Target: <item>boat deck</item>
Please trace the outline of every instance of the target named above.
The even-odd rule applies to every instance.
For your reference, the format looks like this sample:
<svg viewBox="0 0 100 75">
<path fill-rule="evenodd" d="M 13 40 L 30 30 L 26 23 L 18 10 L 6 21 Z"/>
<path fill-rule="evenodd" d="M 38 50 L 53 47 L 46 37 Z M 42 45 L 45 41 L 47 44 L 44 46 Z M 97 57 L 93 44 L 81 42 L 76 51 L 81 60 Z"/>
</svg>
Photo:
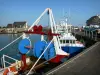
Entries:
<svg viewBox="0 0 100 75">
<path fill-rule="evenodd" d="M 81 53 L 72 58 L 68 61 L 58 66 L 45 74 L 48 75 L 100 75 L 100 42 L 95 43 L 93 46 L 92 46 L 89 48 L 85 50 Z"/>
</svg>

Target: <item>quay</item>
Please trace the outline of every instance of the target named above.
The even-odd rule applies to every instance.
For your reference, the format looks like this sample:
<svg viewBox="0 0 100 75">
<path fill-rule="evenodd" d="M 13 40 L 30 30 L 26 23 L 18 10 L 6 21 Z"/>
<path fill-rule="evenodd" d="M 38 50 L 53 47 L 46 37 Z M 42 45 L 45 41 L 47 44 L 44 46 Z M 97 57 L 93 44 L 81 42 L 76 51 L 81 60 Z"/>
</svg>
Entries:
<svg viewBox="0 0 100 75">
<path fill-rule="evenodd" d="M 74 31 L 74 32 L 72 32 L 77 37 L 78 35 L 79 37 L 87 38 L 87 39 L 90 39 L 95 41 L 100 41 L 100 33 L 99 33 L 99 38 L 96 32 L 93 34 L 87 33 L 86 31 L 82 32 L 82 31 Z M 99 32 L 100 32 L 100 31 Z"/>
<path fill-rule="evenodd" d="M 4 28 L 0 29 L 0 34 L 10 34 L 17 33 L 21 33 L 27 30 L 29 28 Z"/>
<path fill-rule="evenodd" d="M 28 30 L 29 27 L 25 28 L 0 28 L 0 34 L 14 34 L 17 33 L 15 34 L 19 33 L 23 33 L 23 32 Z M 43 30 L 45 33 L 49 28 L 48 27 L 44 27 Z"/>
<path fill-rule="evenodd" d="M 100 75 L 100 42 L 96 42 L 94 45 L 88 48 L 74 57 L 70 59 L 62 64 L 51 70 L 44 74 L 47 75 Z"/>
<path fill-rule="evenodd" d="M 0 28 L 0 34 L 9 34 L 12 33 L 10 34 L 17 33 L 21 33 L 25 31 L 29 28 L 28 23 L 25 21 L 21 21 L 19 22 L 15 22 L 11 24 L 9 24 L 5 27 L 4 28 Z"/>
<path fill-rule="evenodd" d="M 100 67 L 99 69 L 100 63 L 100 41 L 99 43 L 100 39 L 100 38 L 96 37 L 98 36 L 90 37 L 88 36 L 91 34 L 87 34 L 87 35 L 83 32 L 77 31 L 73 33 L 77 38 L 82 38 L 86 39 L 87 45 L 89 44 L 91 45 L 89 46 L 91 47 L 87 46 L 87 50 L 86 48 L 84 51 L 73 57 L 67 61 L 58 66 L 51 70 L 45 73 L 45 75 L 100 75 Z M 92 43 L 94 42 L 96 44 L 91 44 Z M 88 43 L 87 41 L 88 39 Z"/>
</svg>

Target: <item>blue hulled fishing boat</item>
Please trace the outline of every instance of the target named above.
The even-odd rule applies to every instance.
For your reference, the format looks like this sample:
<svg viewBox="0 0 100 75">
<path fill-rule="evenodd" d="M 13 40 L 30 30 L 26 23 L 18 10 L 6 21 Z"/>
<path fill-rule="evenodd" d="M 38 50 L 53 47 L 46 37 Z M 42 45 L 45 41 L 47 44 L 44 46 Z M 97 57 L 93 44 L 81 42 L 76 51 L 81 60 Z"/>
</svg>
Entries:
<svg viewBox="0 0 100 75">
<path fill-rule="evenodd" d="M 66 57 L 68 57 L 72 54 L 78 51 L 82 48 L 84 47 L 84 45 L 78 41 L 76 41 L 76 38 L 71 34 L 72 33 L 67 30 L 69 30 L 67 25 L 66 24 L 66 23 L 63 25 L 65 29 L 60 29 L 64 31 L 63 34 L 61 30 L 61 34 L 56 26 L 52 11 L 52 9 L 48 8 L 47 8 L 33 24 L 32 26 L 19 37 L 0 50 L 1 51 L 12 44 L 19 39 L 21 38 L 23 39 L 19 42 L 18 49 L 21 56 L 21 60 L 18 60 L 13 58 L 6 55 L 3 55 L 2 60 L 2 65 L 3 67 L 1 71 L 0 70 L 0 74 L 4 75 L 13 74 L 13 75 L 18 74 L 21 72 L 22 72 L 27 75 L 28 75 L 34 70 L 32 69 L 36 69 L 36 68 L 44 65 L 44 63 L 48 62 L 57 63 L 61 62 L 62 59 Z M 42 25 L 38 25 L 39 22 L 43 16 L 46 12 L 48 13 L 50 22 L 50 29 L 45 32 L 43 31 L 43 27 Z M 30 39 L 30 36 L 35 34 L 39 35 L 41 36 L 41 40 L 34 42 L 34 45 Z M 9 62 L 5 61 L 5 57 L 7 57 L 15 61 L 15 63 L 13 63 L 8 66 L 5 65 L 5 63 L 8 63 L 9 65 Z M 32 57 L 33 57 L 37 58 L 36 62 L 32 62 L 34 61 L 28 57 L 28 55 L 31 51 L 32 53 Z M 43 58 L 43 62 L 39 64 L 36 64 L 40 61 L 38 60 L 42 60 Z M 45 39 L 45 37 L 46 36 L 49 38 Z"/>
<path fill-rule="evenodd" d="M 73 34 L 72 36 L 72 25 L 68 25 L 67 22 L 67 17 L 66 19 L 61 21 L 59 25 L 56 25 L 57 32 L 62 36 L 59 36 L 59 39 L 60 45 L 63 51 L 64 51 L 70 54 L 71 55 L 77 52 L 79 52 L 84 48 L 84 44 L 82 42 L 78 41 L 77 40 Z"/>
</svg>

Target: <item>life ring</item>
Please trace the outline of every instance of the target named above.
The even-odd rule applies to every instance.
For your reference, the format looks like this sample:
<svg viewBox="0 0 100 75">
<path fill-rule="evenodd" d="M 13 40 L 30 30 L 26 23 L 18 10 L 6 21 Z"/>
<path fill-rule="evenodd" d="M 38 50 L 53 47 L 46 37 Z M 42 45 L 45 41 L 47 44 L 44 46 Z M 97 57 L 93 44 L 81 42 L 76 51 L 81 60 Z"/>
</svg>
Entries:
<svg viewBox="0 0 100 75">
<path fill-rule="evenodd" d="M 17 71 L 15 66 L 12 66 L 8 67 L 8 68 L 4 70 L 3 75 L 17 75 L 18 73 L 18 71 Z"/>
<path fill-rule="evenodd" d="M 18 75 L 18 71 L 20 70 L 22 66 L 24 66 L 23 62 L 22 61 L 18 61 L 15 63 L 11 64 L 11 66 L 10 66 L 4 70 L 3 75 Z M 31 62 L 30 58 L 27 58 L 26 61 L 27 65 L 30 65 L 31 63 Z"/>
</svg>

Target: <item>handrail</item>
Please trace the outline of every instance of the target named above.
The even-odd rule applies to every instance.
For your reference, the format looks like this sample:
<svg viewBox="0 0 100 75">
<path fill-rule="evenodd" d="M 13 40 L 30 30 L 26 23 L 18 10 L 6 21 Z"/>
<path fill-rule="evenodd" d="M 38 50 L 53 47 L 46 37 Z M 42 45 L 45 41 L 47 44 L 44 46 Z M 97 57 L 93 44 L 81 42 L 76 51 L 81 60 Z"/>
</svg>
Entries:
<svg viewBox="0 0 100 75">
<path fill-rule="evenodd" d="M 12 64 L 7 61 L 4 61 L 7 63 L 11 65 Z"/>
<path fill-rule="evenodd" d="M 8 56 L 3 54 L 3 57 L 1 58 L 3 67 L 6 68 L 5 62 L 6 63 L 11 64 L 11 63 L 5 60 L 5 56 L 6 57 L 15 61 L 16 63 L 18 60 Z M 2 61 L 2 59 L 3 59 L 3 60 Z"/>
<path fill-rule="evenodd" d="M 3 57 L 1 57 L 1 63 L 3 69 Z"/>
<path fill-rule="evenodd" d="M 5 59 L 3 54 L 3 66 L 5 69 Z"/>
<path fill-rule="evenodd" d="M 18 60 L 13 58 L 6 55 L 4 55 L 4 56 L 16 61 L 18 61 Z"/>
</svg>

